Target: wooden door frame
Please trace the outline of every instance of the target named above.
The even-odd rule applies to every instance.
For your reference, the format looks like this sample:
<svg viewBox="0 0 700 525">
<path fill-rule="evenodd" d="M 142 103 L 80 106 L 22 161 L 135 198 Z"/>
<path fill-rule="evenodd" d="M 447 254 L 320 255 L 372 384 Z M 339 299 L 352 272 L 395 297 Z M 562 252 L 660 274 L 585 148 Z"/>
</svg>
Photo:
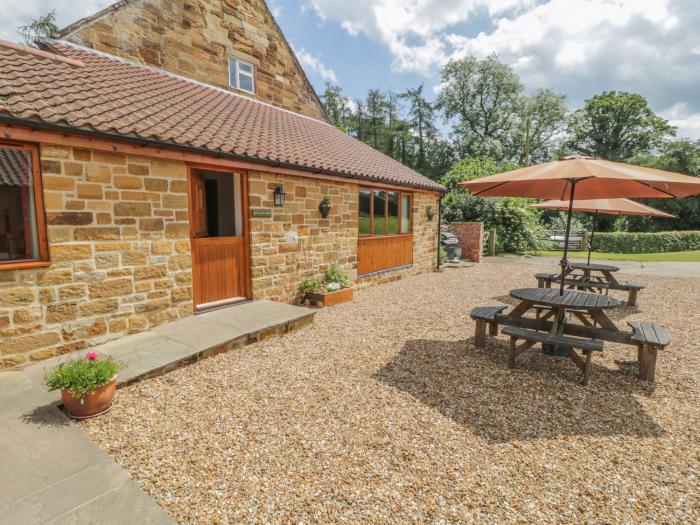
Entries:
<svg viewBox="0 0 700 525">
<path fill-rule="evenodd" d="M 194 171 L 205 171 L 223 173 L 234 175 L 236 173 L 240 174 L 241 188 L 241 201 L 242 235 L 244 239 L 243 243 L 245 252 L 243 256 L 244 264 L 244 283 L 245 297 L 249 300 L 252 298 L 250 233 L 248 193 L 248 174 L 247 170 L 238 170 L 231 168 L 225 168 L 221 166 L 201 163 L 187 163 L 188 223 L 188 230 L 191 249 L 191 254 L 192 266 L 191 270 L 192 278 L 192 299 L 194 312 L 197 313 L 197 304 L 195 289 L 195 267 L 196 263 L 194 255 L 194 251 L 192 221 L 194 206 L 192 191 L 192 179 Z"/>
</svg>

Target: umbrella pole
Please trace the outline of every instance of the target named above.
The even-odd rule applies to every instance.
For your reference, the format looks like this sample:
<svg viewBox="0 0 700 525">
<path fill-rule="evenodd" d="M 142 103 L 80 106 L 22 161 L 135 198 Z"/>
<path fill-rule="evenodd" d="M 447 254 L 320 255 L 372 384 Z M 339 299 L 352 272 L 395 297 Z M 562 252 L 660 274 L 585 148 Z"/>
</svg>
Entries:
<svg viewBox="0 0 700 525">
<path fill-rule="evenodd" d="M 594 234 L 596 230 L 596 223 L 598 211 L 597 210 L 594 214 L 592 221 L 592 227 L 591 234 L 589 242 L 589 248 L 588 255 L 587 264 L 590 264 L 591 259 L 591 255 L 593 243 Z"/>
<path fill-rule="evenodd" d="M 563 256 L 561 262 L 561 266 L 562 270 L 560 282 L 560 295 L 563 295 L 564 287 L 565 274 L 568 267 L 568 255 L 569 239 L 571 224 L 573 210 L 574 196 L 576 184 L 576 179 L 570 179 L 571 188 L 568 212 L 565 239 Z"/>
</svg>

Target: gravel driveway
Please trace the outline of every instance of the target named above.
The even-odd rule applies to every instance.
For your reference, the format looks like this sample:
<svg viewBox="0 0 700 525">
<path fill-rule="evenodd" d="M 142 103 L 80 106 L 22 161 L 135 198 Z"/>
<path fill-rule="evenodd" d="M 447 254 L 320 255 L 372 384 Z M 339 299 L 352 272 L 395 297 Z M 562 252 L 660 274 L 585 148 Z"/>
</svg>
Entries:
<svg viewBox="0 0 700 525">
<path fill-rule="evenodd" d="M 698 375 L 700 371 L 700 279 L 647 277 L 639 309 L 621 308 L 611 315 L 623 327 L 626 319 L 653 320 L 665 326 L 674 340 L 659 356 L 655 386 L 636 380 L 636 348 L 606 343 L 604 354 L 595 356 L 589 388 L 580 387 L 578 370 L 569 359 L 549 358 L 534 350 L 521 356 L 517 370 L 508 369 L 506 338 L 491 339 L 483 352 L 472 345 L 473 325 L 467 314 L 474 305 L 506 300 L 509 289 L 534 284 L 533 266 L 513 264 L 485 264 L 420 276 L 358 292 L 353 303 L 319 311 L 314 324 L 284 337 L 252 345 L 122 389 L 111 412 L 82 424 L 84 431 L 131 473 L 141 487 L 181 523 L 414 523 L 585 523 L 699 523 L 700 453 Z"/>
</svg>

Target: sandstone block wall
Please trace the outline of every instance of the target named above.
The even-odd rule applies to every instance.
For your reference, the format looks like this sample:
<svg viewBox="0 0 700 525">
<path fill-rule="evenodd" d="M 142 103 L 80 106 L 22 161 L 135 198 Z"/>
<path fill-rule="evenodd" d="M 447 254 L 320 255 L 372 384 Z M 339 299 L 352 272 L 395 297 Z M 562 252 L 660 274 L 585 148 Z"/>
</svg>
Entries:
<svg viewBox="0 0 700 525">
<path fill-rule="evenodd" d="M 356 184 L 304 178 L 260 172 L 249 172 L 248 187 L 250 209 L 261 208 L 272 210 L 272 218 L 250 218 L 251 256 L 251 271 L 253 299 L 269 299 L 290 302 L 296 299 L 298 285 L 307 278 L 321 279 L 324 272 L 334 263 L 354 281 L 356 277 L 357 250 L 358 188 Z M 286 196 L 284 207 L 275 207 L 272 200 L 274 188 L 283 185 Z M 321 198 L 329 196 L 333 207 L 327 219 L 323 219 L 318 208 Z"/>
<path fill-rule="evenodd" d="M 73 148 L 41 146 L 41 162 L 51 266 L 47 268 L 16 270 L 0 270 L 0 369 L 78 349 L 132 332 L 140 331 L 191 313 L 191 264 L 187 202 L 186 165 L 182 163 Z"/>
<path fill-rule="evenodd" d="M 142 63 L 229 90 L 228 57 L 236 57 L 255 65 L 256 94 L 253 98 L 318 119 L 327 120 L 322 106 L 296 58 L 263 0 L 140 0 L 116 6 L 101 17 L 67 29 L 67 39 L 94 49 Z"/>
<path fill-rule="evenodd" d="M 474 262 L 481 262 L 483 247 L 483 223 L 479 222 L 456 222 L 449 225 L 449 229 L 459 240 L 459 245 L 462 249 L 462 258 L 470 260 Z"/>
</svg>

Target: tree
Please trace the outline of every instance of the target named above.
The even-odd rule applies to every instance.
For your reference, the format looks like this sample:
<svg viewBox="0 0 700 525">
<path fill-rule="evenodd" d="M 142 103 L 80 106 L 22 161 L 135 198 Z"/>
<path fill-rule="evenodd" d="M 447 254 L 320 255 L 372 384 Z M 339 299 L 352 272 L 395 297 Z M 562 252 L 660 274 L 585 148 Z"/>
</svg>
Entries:
<svg viewBox="0 0 700 525">
<path fill-rule="evenodd" d="M 342 95 L 342 91 L 340 87 L 329 82 L 326 82 L 325 92 L 320 97 L 325 110 L 335 126 L 348 133 L 347 119 L 348 113 L 347 99 Z"/>
<path fill-rule="evenodd" d="M 408 121 L 414 134 L 418 151 L 415 165 L 418 170 L 425 167 L 427 163 L 426 158 L 426 143 L 428 139 L 428 135 L 435 132 L 434 120 L 435 116 L 433 107 L 423 96 L 424 85 L 422 84 L 416 88 L 409 88 L 403 93 L 399 95 L 400 98 L 408 101 Z"/>
<path fill-rule="evenodd" d="M 570 125 L 570 138 L 565 145 L 574 152 L 615 161 L 625 161 L 633 157 L 649 153 L 661 147 L 665 139 L 675 135 L 675 128 L 669 125 L 666 120 L 658 116 L 648 107 L 646 99 L 640 95 L 632 93 L 609 91 L 586 100 L 584 108 L 576 111 Z"/>
<path fill-rule="evenodd" d="M 629 231 L 693 230 L 700 230 L 700 196 L 695 195 L 681 199 L 639 199 L 644 203 L 677 216 L 677 219 L 664 219 L 645 217 L 626 217 L 624 221 L 618 222 L 617 226 Z M 640 165 L 700 177 L 700 140 L 693 141 L 684 139 L 667 142 L 662 146 L 660 155 L 646 155 L 633 158 L 630 162 Z"/>
<path fill-rule="evenodd" d="M 453 121 L 452 131 L 454 140 L 458 143 L 461 156 L 487 156 L 498 162 L 509 158 L 508 145 L 513 143 L 512 137 L 515 121 L 514 116 L 518 114 L 523 87 L 517 76 L 510 67 L 499 61 L 496 56 L 490 56 L 483 60 L 470 57 L 446 63 L 442 71 L 442 79 L 444 86 L 438 98 L 438 107 L 443 110 L 445 119 Z"/>
<path fill-rule="evenodd" d="M 31 19 L 29 24 L 21 26 L 18 29 L 20 35 L 26 44 L 30 46 L 35 46 L 37 41 L 43 38 L 51 38 L 56 37 L 60 29 L 56 23 L 56 11 L 53 10 L 48 13 L 35 19 Z"/>
<path fill-rule="evenodd" d="M 540 89 L 530 96 L 522 96 L 519 104 L 517 130 L 514 134 L 513 155 L 512 160 L 523 166 L 546 161 L 551 159 L 556 136 L 565 130 L 569 110 L 566 104 L 566 96 L 562 94 L 557 94 L 550 90 Z"/>
<path fill-rule="evenodd" d="M 458 183 L 484 177 L 511 170 L 518 166 L 512 164 L 498 165 L 486 156 L 467 158 L 461 160 L 452 166 L 450 170 L 439 181 L 451 191 L 458 190 Z"/>
<path fill-rule="evenodd" d="M 368 93 L 366 105 L 368 124 L 368 135 L 369 143 L 376 149 L 382 151 L 380 144 L 383 137 L 386 124 L 385 120 L 387 103 L 385 96 L 378 89 L 371 89 Z"/>
</svg>

